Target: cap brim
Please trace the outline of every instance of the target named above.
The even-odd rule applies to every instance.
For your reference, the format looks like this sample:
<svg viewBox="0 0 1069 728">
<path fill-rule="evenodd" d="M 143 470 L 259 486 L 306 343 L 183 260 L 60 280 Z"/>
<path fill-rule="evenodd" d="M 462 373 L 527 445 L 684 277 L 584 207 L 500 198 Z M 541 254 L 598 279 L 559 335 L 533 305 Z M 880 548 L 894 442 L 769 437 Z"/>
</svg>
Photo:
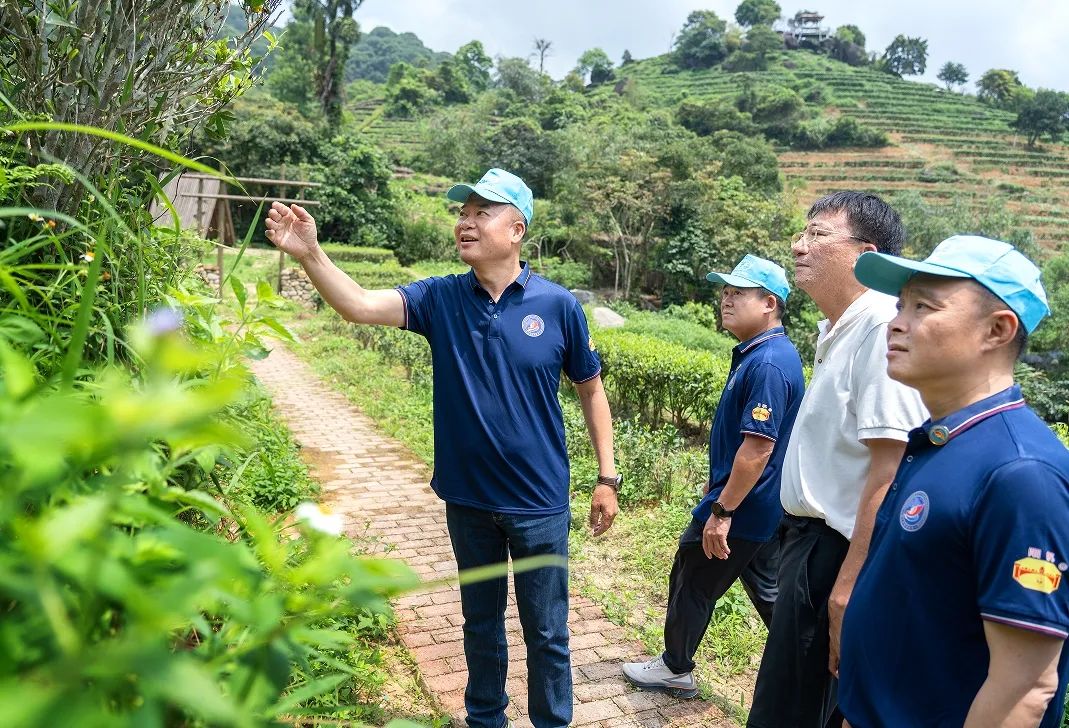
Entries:
<svg viewBox="0 0 1069 728">
<path fill-rule="evenodd" d="M 970 274 L 942 266 L 921 261 L 915 261 L 885 254 L 870 251 L 863 254 L 858 258 L 854 268 L 855 277 L 865 287 L 897 297 L 908 280 L 916 274 L 928 274 L 941 277 L 958 278 L 973 278 Z"/>
<path fill-rule="evenodd" d="M 469 199 L 470 195 L 474 194 L 489 201 L 508 204 L 513 204 L 512 201 L 491 190 L 467 184 L 456 184 L 449 189 L 446 194 L 447 198 L 453 201 L 463 203 Z"/>
<path fill-rule="evenodd" d="M 750 280 L 733 274 L 711 272 L 707 274 L 706 279 L 713 283 L 728 285 L 740 288 L 763 288 L 762 284 Z"/>
</svg>

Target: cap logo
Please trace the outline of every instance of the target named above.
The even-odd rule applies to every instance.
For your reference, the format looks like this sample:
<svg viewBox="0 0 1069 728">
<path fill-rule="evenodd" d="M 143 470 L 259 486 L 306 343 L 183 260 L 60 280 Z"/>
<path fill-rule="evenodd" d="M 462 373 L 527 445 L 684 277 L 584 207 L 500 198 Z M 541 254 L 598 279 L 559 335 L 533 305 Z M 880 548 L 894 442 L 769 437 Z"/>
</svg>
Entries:
<svg viewBox="0 0 1069 728">
<path fill-rule="evenodd" d="M 531 314 L 524 317 L 521 323 L 521 328 L 526 335 L 533 338 L 540 336 L 544 331 L 544 321 L 537 315 Z"/>
<path fill-rule="evenodd" d="M 900 512 L 900 525 L 906 532 L 915 532 L 921 529 L 927 520 L 930 508 L 929 496 L 923 491 L 916 491 L 907 498 Z"/>
</svg>

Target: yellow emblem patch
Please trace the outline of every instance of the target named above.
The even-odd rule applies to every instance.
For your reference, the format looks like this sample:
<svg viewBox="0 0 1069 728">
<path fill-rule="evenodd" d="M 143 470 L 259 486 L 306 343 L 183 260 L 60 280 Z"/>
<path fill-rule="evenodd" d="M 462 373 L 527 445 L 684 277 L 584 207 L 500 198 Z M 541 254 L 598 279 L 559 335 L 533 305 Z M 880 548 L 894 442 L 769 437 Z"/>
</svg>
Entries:
<svg viewBox="0 0 1069 728">
<path fill-rule="evenodd" d="M 1058 589 L 1063 576 L 1055 564 L 1036 558 L 1027 557 L 1015 561 L 1013 567 L 1013 578 L 1024 588 L 1050 594 Z"/>
<path fill-rule="evenodd" d="M 762 422 L 767 421 L 771 415 L 771 411 L 766 405 L 760 405 L 752 409 L 751 414 L 753 419 Z"/>
<path fill-rule="evenodd" d="M 590 337 L 588 341 L 588 346 L 590 351 L 596 351 L 596 347 L 594 341 L 592 337 Z"/>
</svg>

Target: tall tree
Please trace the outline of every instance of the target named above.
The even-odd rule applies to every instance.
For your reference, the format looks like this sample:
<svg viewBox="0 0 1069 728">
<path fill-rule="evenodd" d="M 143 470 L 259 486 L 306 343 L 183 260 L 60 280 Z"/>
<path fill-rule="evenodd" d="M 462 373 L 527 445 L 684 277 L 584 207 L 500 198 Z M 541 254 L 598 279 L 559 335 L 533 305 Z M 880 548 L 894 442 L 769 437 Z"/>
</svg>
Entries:
<svg viewBox="0 0 1069 728">
<path fill-rule="evenodd" d="M 924 73 L 926 67 L 927 53 L 927 39 L 908 37 L 900 34 L 888 45 L 882 60 L 883 68 L 888 72 L 898 76 L 909 75 L 920 75 Z"/>
<path fill-rule="evenodd" d="M 1016 109 L 1027 96 L 1028 92 L 1021 82 L 1016 71 L 1008 69 L 990 69 L 981 76 L 976 84 L 978 91 L 977 95 L 980 100 L 999 108 L 1010 110 Z"/>
<path fill-rule="evenodd" d="M 483 46 L 480 41 L 473 40 L 459 48 L 454 56 L 455 63 L 473 89 L 477 92 L 484 91 L 489 87 L 493 65 L 492 59 L 486 54 Z"/>
<path fill-rule="evenodd" d="M 834 34 L 837 39 L 857 45 L 864 49 L 866 42 L 866 37 L 857 25 L 847 24 L 838 27 Z"/>
<path fill-rule="evenodd" d="M 948 91 L 952 90 L 953 86 L 964 86 L 968 80 L 968 74 L 964 64 L 948 61 L 942 67 L 936 77 L 945 83 Z"/>
<path fill-rule="evenodd" d="M 706 10 L 698 10 L 690 13 L 675 42 L 673 55 L 676 64 L 683 68 L 697 69 L 708 68 L 722 61 L 727 54 L 727 48 L 725 42 L 726 22 L 718 17 L 714 12 Z"/>
<path fill-rule="evenodd" d="M 578 59 L 575 72 L 584 79 L 589 78 L 590 84 L 594 85 L 606 82 L 613 78 L 613 63 L 605 51 L 599 48 L 594 48 L 584 52 Z"/>
<path fill-rule="evenodd" d="M 546 39 L 540 38 L 535 38 L 534 42 L 535 52 L 537 53 L 539 60 L 539 73 L 544 73 L 544 60 L 550 53 L 552 42 Z"/>
<path fill-rule="evenodd" d="M 344 72 L 350 49 L 359 37 L 359 27 L 353 16 L 364 0 L 294 0 L 294 18 L 307 20 L 312 23 L 314 30 L 309 51 L 315 62 L 315 83 L 316 97 L 328 120 L 335 125 L 340 122 L 344 85 Z"/>
<path fill-rule="evenodd" d="M 759 26 L 770 26 L 781 17 L 781 6 L 774 0 L 742 0 L 735 11 L 735 18 L 739 25 L 748 28 Z"/>
<path fill-rule="evenodd" d="M 1057 142 L 1069 127 L 1069 94 L 1047 89 L 1039 89 L 1032 98 L 1023 103 L 1016 119 L 1011 125 L 1016 130 L 1027 135 L 1029 147 L 1034 147 L 1037 140 L 1044 135 L 1048 136 L 1052 142 Z"/>
</svg>

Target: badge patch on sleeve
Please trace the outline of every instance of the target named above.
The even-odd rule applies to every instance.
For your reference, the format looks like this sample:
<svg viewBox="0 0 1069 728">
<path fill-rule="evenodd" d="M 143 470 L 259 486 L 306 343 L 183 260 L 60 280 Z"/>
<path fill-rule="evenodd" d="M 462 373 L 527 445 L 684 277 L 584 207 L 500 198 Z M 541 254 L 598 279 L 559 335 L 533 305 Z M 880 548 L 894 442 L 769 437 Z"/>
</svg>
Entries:
<svg viewBox="0 0 1069 728">
<path fill-rule="evenodd" d="M 1062 576 L 1060 565 L 1055 563 L 1054 552 L 1047 552 L 1048 559 L 1041 558 L 1043 552 L 1039 549 L 1030 548 L 1027 556 L 1014 562 L 1013 567 L 1013 579 L 1019 583 L 1023 588 L 1049 594 L 1053 593 L 1059 588 Z"/>
<path fill-rule="evenodd" d="M 594 341 L 592 337 L 590 337 L 588 341 L 588 346 L 589 350 L 593 352 L 596 351 L 596 346 Z"/>
<path fill-rule="evenodd" d="M 768 420 L 771 416 L 772 412 L 770 406 L 766 404 L 760 403 L 751 411 L 752 418 L 757 421 L 763 422 Z"/>
</svg>

